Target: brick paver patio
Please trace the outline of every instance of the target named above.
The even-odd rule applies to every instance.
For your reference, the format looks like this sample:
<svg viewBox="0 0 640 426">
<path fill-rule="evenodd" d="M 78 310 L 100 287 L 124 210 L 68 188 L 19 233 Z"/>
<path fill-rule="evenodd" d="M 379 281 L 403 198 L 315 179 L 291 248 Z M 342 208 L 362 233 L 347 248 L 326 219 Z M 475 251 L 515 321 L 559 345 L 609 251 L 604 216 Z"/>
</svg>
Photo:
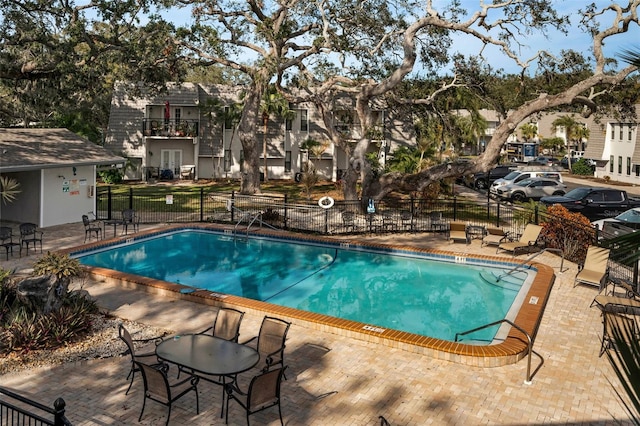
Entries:
<svg viewBox="0 0 640 426">
<path fill-rule="evenodd" d="M 479 368 L 449 362 L 315 330 L 300 323 L 292 324 L 286 350 L 287 378 L 282 387 L 284 420 L 286 425 L 377 425 L 381 414 L 393 425 L 480 425 L 570 424 L 601 425 L 612 423 L 614 417 L 630 425 L 608 379 L 620 389 L 606 358 L 598 358 L 602 328 L 599 312 L 589 306 L 597 290 L 589 287 L 572 287 L 577 266 L 565 261 L 566 272 L 559 272 L 560 259 L 549 253 L 537 259 L 555 268 L 557 278 L 533 348 L 545 359 L 530 385 L 525 384 L 526 359 L 514 365 L 492 368 Z M 49 405 L 59 396 L 67 402 L 67 417 L 76 425 L 164 424 L 167 408 L 149 403 L 141 423 L 137 423 L 142 401 L 142 383 L 138 379 L 126 397 L 128 357 L 90 360 L 0 376 L 0 384 Z M 119 317 L 169 329 L 182 333 L 202 329 L 213 317 L 213 308 L 93 282 L 85 286 L 101 305 Z M 220 417 L 221 391 L 207 382 L 199 384 L 201 412 L 196 416 L 194 399 L 190 396 L 176 403 L 171 416 L 172 424 L 210 425 L 225 423 Z M 478 239 L 469 245 L 448 243 L 438 236 L 421 234 L 361 237 L 380 242 L 432 247 L 463 253 L 495 253 L 495 248 L 481 248 Z M 45 228 L 44 251 L 81 245 L 85 234 L 82 223 Z M 257 334 L 262 317 L 246 314 L 241 330 L 241 340 Z M 279 424 L 276 409 L 252 416 L 252 424 Z M 25 267 L 33 263 L 37 256 L 32 256 L 0 261 L 3 268 Z M 245 424 L 244 413 L 232 405 L 229 424 Z M 533 368 L 539 366 L 539 358 L 533 357 Z"/>
</svg>

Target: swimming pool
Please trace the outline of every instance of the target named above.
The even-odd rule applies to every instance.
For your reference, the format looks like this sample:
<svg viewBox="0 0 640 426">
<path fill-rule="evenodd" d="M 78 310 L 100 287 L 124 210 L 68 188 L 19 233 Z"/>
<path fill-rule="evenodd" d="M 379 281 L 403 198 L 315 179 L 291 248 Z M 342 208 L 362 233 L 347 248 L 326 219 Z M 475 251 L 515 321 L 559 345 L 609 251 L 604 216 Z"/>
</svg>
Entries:
<svg viewBox="0 0 640 426">
<path fill-rule="evenodd" d="M 455 258 L 448 258 L 406 251 L 392 251 L 335 244 L 276 239 L 264 237 L 239 238 L 212 231 L 190 229 L 175 231 L 122 243 L 77 256 L 82 264 L 170 282 L 186 286 L 181 292 L 205 290 L 218 294 L 233 295 L 287 307 L 367 324 L 375 328 L 392 329 L 453 342 L 456 334 L 505 318 L 514 319 L 536 272 L 531 270 L 520 270 L 508 275 L 509 265 L 489 264 L 481 262 L 463 262 Z M 499 326 L 495 326 L 473 333 L 474 344 L 495 342 Z M 496 340 L 504 340 L 504 332 Z"/>
</svg>

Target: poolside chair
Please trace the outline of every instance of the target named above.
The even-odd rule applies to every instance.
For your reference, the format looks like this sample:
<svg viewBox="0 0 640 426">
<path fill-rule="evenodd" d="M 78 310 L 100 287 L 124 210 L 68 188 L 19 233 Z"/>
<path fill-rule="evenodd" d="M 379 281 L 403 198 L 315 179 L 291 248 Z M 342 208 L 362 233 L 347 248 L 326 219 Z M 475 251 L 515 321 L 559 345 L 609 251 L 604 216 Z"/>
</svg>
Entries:
<svg viewBox="0 0 640 426">
<path fill-rule="evenodd" d="M 629 299 L 622 297 L 599 294 L 595 297 L 590 306 L 597 306 L 602 312 L 609 311 L 607 312 L 621 313 L 631 315 L 640 315 L 640 301 L 633 299 Z"/>
<path fill-rule="evenodd" d="M 342 222 L 342 226 L 345 231 L 349 231 L 354 232 L 359 231 L 360 227 L 356 222 L 355 213 L 351 211 L 343 211 L 341 214 Z"/>
<path fill-rule="evenodd" d="M 122 221 L 123 231 L 126 236 L 130 225 L 133 229 L 134 233 L 138 231 L 139 227 L 139 217 L 134 209 L 126 209 L 122 211 Z"/>
<path fill-rule="evenodd" d="M 396 219 L 392 211 L 383 211 L 382 214 L 382 222 L 381 226 L 382 230 L 396 230 L 398 227 Z"/>
<path fill-rule="evenodd" d="M 84 242 L 86 242 L 88 235 L 90 241 L 92 236 L 94 233 L 97 240 L 102 237 L 102 227 L 98 221 L 91 221 L 88 215 L 82 215 L 82 219 L 85 230 L 85 235 Z"/>
<path fill-rule="evenodd" d="M 249 417 L 253 414 L 275 406 L 277 406 L 281 425 L 283 424 L 281 405 L 281 384 L 286 366 L 264 372 L 253 377 L 246 393 L 241 390 L 235 382 L 226 385 L 225 389 L 227 393 L 225 423 L 228 424 L 229 410 L 229 401 L 234 400 L 245 410 L 246 414 L 247 425 L 249 425 Z"/>
<path fill-rule="evenodd" d="M 135 360 L 136 368 L 140 371 L 143 377 L 144 387 L 144 395 L 143 404 L 139 418 L 140 423 L 145 409 L 147 399 L 150 399 L 168 407 L 167 419 L 165 425 L 169 425 L 172 405 L 175 401 L 192 391 L 195 392 L 196 404 L 196 413 L 199 414 L 199 402 L 197 386 L 199 379 L 197 376 L 191 376 L 183 380 L 173 384 L 169 383 L 166 372 L 168 365 L 164 364 L 162 368 L 158 368 Z"/>
<path fill-rule="evenodd" d="M 429 225 L 432 232 L 447 232 L 449 225 L 447 221 L 443 219 L 443 213 L 435 211 L 429 213 Z"/>
<path fill-rule="evenodd" d="M 539 246 L 538 240 L 542 230 L 542 226 L 531 224 L 527 224 L 523 233 L 518 241 L 506 241 L 499 244 L 496 253 L 500 250 L 510 251 L 515 257 L 518 251 L 529 251 L 533 248 Z"/>
<path fill-rule="evenodd" d="M 401 211 L 400 216 L 402 228 L 406 231 L 406 230 L 413 231 L 413 216 L 411 212 L 409 211 Z"/>
<path fill-rule="evenodd" d="M 200 332 L 199 334 L 205 334 L 209 332 L 215 337 L 235 342 L 238 342 L 239 332 L 241 322 L 245 313 L 232 308 L 219 308 L 216 317 L 212 326 Z"/>
<path fill-rule="evenodd" d="M 633 341 L 637 341 L 640 336 L 639 329 L 637 323 L 633 317 L 613 312 L 605 311 L 603 313 L 603 332 L 601 344 L 600 357 L 608 350 L 618 350 L 618 343 L 626 343 L 628 344 Z"/>
<path fill-rule="evenodd" d="M 574 280 L 574 287 L 581 283 L 598 287 L 600 291 L 605 287 L 608 272 L 607 268 L 610 251 L 609 249 L 593 246 L 588 246 L 587 253 L 584 262 L 578 266 L 579 270 Z"/>
<path fill-rule="evenodd" d="M 35 251 L 37 246 L 39 243 L 42 254 L 42 244 L 43 232 L 39 230 L 36 224 L 32 223 L 23 223 L 19 225 L 20 235 L 20 243 L 21 249 L 26 246 L 26 254 L 29 255 L 29 248 L 32 243 Z"/>
<path fill-rule="evenodd" d="M 625 278 L 615 277 L 608 273 L 607 276 L 607 285 L 611 283 L 612 289 L 609 295 L 615 295 L 618 287 L 620 287 L 624 293 L 626 297 L 630 299 L 634 298 L 640 300 L 640 294 L 637 287 L 631 282 Z"/>
<path fill-rule="evenodd" d="M 262 370 L 266 371 L 270 370 L 272 366 L 279 364 L 284 366 L 284 354 L 286 337 L 291 323 L 274 317 L 265 316 L 262 322 L 259 335 L 242 343 L 249 344 L 256 341 L 256 348 L 260 356 L 260 360 L 263 364 Z"/>
<path fill-rule="evenodd" d="M 2 226 L 0 229 L 0 247 L 5 248 L 6 252 L 6 260 L 8 261 L 10 252 L 13 257 L 13 251 L 14 247 L 19 248 L 20 256 L 21 258 L 21 244 L 18 242 L 13 240 L 13 231 L 11 227 L 6 226 Z"/>
<path fill-rule="evenodd" d="M 158 360 L 154 352 L 135 353 L 134 342 L 143 342 L 143 343 L 159 339 L 133 339 L 128 331 L 123 324 L 119 324 L 118 329 L 119 338 L 124 342 L 127 347 L 127 350 L 124 354 L 129 353 L 131 357 L 131 367 L 126 379 L 131 378 L 128 388 L 124 395 L 127 395 L 132 386 L 136 372 L 140 371 L 136 363 L 140 359 L 154 360 L 156 362 L 151 365 L 157 368 L 163 365 Z"/>
<path fill-rule="evenodd" d="M 486 235 L 482 238 L 481 247 L 492 245 L 499 246 L 503 242 L 507 241 L 509 237 L 507 232 L 500 228 L 494 227 L 489 227 L 485 230 L 487 231 Z"/>
<path fill-rule="evenodd" d="M 449 233 L 448 238 L 453 242 L 459 241 L 463 241 L 467 244 L 469 244 L 469 240 L 467 232 L 467 226 L 464 222 L 456 221 L 452 221 L 449 225 Z"/>
</svg>

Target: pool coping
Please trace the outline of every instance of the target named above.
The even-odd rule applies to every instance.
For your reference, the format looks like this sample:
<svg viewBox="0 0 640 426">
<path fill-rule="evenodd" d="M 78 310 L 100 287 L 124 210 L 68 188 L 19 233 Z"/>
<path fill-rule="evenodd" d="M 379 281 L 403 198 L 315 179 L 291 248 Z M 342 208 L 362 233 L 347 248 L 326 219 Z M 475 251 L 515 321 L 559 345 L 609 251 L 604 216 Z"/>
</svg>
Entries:
<svg viewBox="0 0 640 426">
<path fill-rule="evenodd" d="M 495 367 L 516 363 L 528 353 L 528 337 L 515 327 L 511 327 L 504 341 L 496 344 L 480 346 L 461 342 L 452 342 L 391 329 L 385 329 L 362 323 L 294 309 L 232 295 L 220 294 L 205 290 L 195 290 L 191 287 L 159 280 L 138 276 L 98 267 L 83 266 L 91 278 L 105 283 L 144 291 L 215 307 L 227 306 L 241 308 L 254 314 L 276 316 L 310 328 L 396 348 L 462 364 L 484 367 Z M 513 323 L 527 333 L 534 342 L 555 278 L 553 268 L 538 262 L 528 262 L 537 272 Z M 360 241 L 355 237 L 349 240 L 338 240 L 321 236 L 263 229 L 250 230 L 251 235 L 319 243 L 338 244 L 349 244 L 350 248 L 369 248 L 394 252 L 413 252 L 448 257 L 461 257 L 457 253 L 446 251 Z M 228 226 L 213 224 L 170 225 L 152 230 L 95 242 L 59 251 L 63 253 L 76 253 L 85 252 L 167 232 L 189 229 L 198 229 L 232 233 L 233 229 Z M 504 264 L 518 264 L 521 260 L 495 256 L 466 254 L 465 258 Z"/>
</svg>

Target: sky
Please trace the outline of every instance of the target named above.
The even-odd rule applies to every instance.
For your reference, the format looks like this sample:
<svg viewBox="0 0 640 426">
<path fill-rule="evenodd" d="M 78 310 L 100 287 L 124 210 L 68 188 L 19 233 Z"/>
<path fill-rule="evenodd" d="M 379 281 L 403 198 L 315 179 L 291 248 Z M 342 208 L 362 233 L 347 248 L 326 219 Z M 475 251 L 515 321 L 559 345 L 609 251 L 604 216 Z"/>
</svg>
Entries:
<svg viewBox="0 0 640 426">
<path fill-rule="evenodd" d="M 579 18 L 576 12 L 590 2 L 582 0 L 551 0 L 552 7 L 561 14 L 569 13 L 572 17 L 572 27 L 568 34 L 557 32 L 551 33 L 546 37 L 541 34 L 530 34 L 524 41 L 525 45 L 521 50 L 521 57 L 526 58 L 533 56 L 539 50 L 546 50 L 553 54 L 559 54 L 561 50 L 573 50 L 587 54 L 592 48 L 592 37 L 579 28 Z M 639 25 L 631 24 L 629 32 L 611 38 L 605 43 L 604 51 L 607 56 L 617 58 L 622 51 L 628 49 L 640 52 L 640 29 Z M 496 48 L 488 47 L 483 52 L 486 62 L 495 69 L 503 69 L 508 73 L 519 73 L 520 69 L 513 61 L 505 56 Z M 457 33 L 454 37 L 454 46 L 455 50 L 467 55 L 476 54 L 481 50 L 482 44 L 471 36 Z M 189 9 L 181 9 L 163 13 L 164 18 L 179 26 L 192 21 Z M 481 0 L 460 0 L 462 6 L 471 12 L 476 11 Z M 436 9 L 442 8 L 452 0 L 433 0 L 433 4 Z M 609 0 L 592 0 L 599 8 L 616 2 Z M 611 15 L 601 18 L 602 25 L 611 26 Z M 535 65 L 529 70 L 530 74 L 535 71 Z M 623 4 L 628 0 L 621 0 L 616 3 Z M 483 0 L 488 4 L 493 0 Z M 420 70 L 415 71 L 420 75 Z"/>
</svg>

